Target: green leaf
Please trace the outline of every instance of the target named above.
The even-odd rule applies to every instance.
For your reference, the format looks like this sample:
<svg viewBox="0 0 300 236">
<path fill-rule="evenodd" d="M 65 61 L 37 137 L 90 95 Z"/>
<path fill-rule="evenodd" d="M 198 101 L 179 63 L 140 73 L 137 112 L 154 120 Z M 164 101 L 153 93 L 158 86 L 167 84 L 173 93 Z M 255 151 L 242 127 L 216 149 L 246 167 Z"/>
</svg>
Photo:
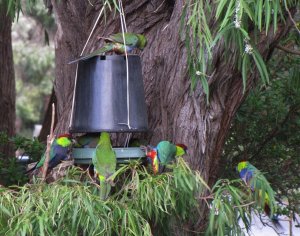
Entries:
<svg viewBox="0 0 300 236">
<path fill-rule="evenodd" d="M 250 63 L 250 59 L 249 55 L 245 53 L 243 57 L 242 66 L 242 72 L 243 88 L 243 94 L 245 91 L 246 87 L 246 83 L 248 75 L 247 72 L 249 71 Z"/>
<path fill-rule="evenodd" d="M 206 94 L 207 102 L 208 105 L 209 103 L 209 86 L 206 78 L 204 77 L 206 76 L 201 76 L 200 78 L 204 93 Z"/>
</svg>

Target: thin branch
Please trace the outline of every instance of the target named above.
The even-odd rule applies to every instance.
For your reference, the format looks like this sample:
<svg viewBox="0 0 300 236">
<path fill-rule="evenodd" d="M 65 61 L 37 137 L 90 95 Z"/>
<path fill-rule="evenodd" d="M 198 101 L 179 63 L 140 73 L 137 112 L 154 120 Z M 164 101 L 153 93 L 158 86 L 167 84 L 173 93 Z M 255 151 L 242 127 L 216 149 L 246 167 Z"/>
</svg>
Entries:
<svg viewBox="0 0 300 236">
<path fill-rule="evenodd" d="M 51 122 L 50 135 L 47 136 L 47 141 L 46 156 L 43 167 L 42 177 L 42 181 L 45 181 L 47 173 L 50 157 L 50 153 L 51 145 L 53 141 L 54 138 L 53 133 L 54 129 L 55 113 L 55 105 L 56 104 L 52 103 L 52 117 Z"/>
<path fill-rule="evenodd" d="M 259 212 L 258 214 L 259 218 L 263 226 L 266 227 L 266 226 L 272 228 L 276 234 L 280 236 L 281 235 L 285 235 L 282 233 L 278 232 L 278 229 L 274 226 L 270 224 L 267 222 L 265 222 L 262 218 L 262 216 Z"/>
<path fill-rule="evenodd" d="M 256 203 L 256 201 L 252 201 L 252 202 L 241 205 L 235 206 L 233 206 L 233 208 L 244 207 L 246 207 L 252 205 Z"/>
<path fill-rule="evenodd" d="M 286 1 L 283 2 L 285 2 L 284 6 L 285 4 L 285 8 L 288 13 L 290 19 L 298 32 L 300 35 L 300 31 L 295 20 L 294 20 L 292 15 L 289 9 L 288 9 Z"/>
<path fill-rule="evenodd" d="M 280 45 L 277 45 L 276 48 L 277 48 L 288 53 L 295 54 L 296 55 L 300 55 L 300 51 L 296 51 Z"/>
<path fill-rule="evenodd" d="M 289 235 L 292 236 L 293 236 L 293 217 L 292 213 L 291 213 L 289 221 Z"/>
<path fill-rule="evenodd" d="M 260 153 L 270 141 L 274 138 L 279 134 L 280 130 L 286 123 L 290 117 L 295 111 L 296 110 L 296 106 L 291 106 L 285 117 L 272 131 L 268 133 L 264 140 L 254 149 L 258 150 L 250 157 L 253 157 L 259 155 Z"/>
</svg>

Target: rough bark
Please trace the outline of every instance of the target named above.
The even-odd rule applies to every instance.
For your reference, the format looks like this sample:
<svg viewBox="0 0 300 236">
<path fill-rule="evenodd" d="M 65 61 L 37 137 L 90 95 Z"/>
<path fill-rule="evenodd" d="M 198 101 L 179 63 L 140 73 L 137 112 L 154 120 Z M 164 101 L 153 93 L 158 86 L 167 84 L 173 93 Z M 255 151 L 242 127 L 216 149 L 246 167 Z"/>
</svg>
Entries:
<svg viewBox="0 0 300 236">
<path fill-rule="evenodd" d="M 47 107 L 45 113 L 44 119 L 43 121 L 43 125 L 38 138 L 40 140 L 38 141 L 45 142 L 46 144 L 47 138 L 47 137 L 50 133 L 51 122 L 52 116 L 51 117 L 52 111 L 52 104 L 54 103 L 56 108 L 56 106 L 57 102 L 55 94 L 54 89 L 53 89 L 48 102 L 47 103 Z M 54 119 L 55 125 L 57 122 L 57 116 L 55 116 L 55 121 Z"/>
<path fill-rule="evenodd" d="M 197 86 L 195 90 L 191 90 L 190 81 L 187 70 L 187 54 L 183 39 L 179 34 L 180 20 L 183 7 L 185 1 L 138 0 L 132 1 L 124 1 L 126 19 L 129 32 L 144 33 L 148 40 L 147 46 L 140 55 L 142 60 L 144 81 L 150 131 L 146 135 L 147 140 L 154 145 L 163 139 L 170 140 L 176 143 L 185 143 L 188 147 L 188 160 L 193 168 L 201 171 L 204 178 L 211 184 L 215 181 L 220 156 L 231 121 L 248 92 L 255 83 L 258 75 L 254 74 L 248 78 L 246 91 L 244 94 L 241 75 L 236 69 L 235 63 L 237 55 L 234 51 L 225 60 L 224 51 L 224 45 L 220 44 L 215 48 L 213 63 L 213 73 L 209 80 L 210 88 L 210 104 L 206 105 L 206 98 L 201 86 Z M 71 99 L 76 67 L 64 65 L 69 58 L 76 58 L 80 53 L 87 38 L 86 32 L 90 32 L 99 12 L 100 6 L 96 4 L 83 9 L 79 7 L 77 1 L 72 1 L 68 7 L 52 3 L 57 16 L 68 15 L 70 11 L 77 12 L 76 16 L 81 16 L 79 25 L 76 17 L 67 17 L 68 21 L 58 20 L 59 27 L 57 45 L 61 49 L 57 51 L 56 66 L 56 92 L 58 93 L 59 119 L 56 132 L 64 132 L 68 130 L 71 105 Z M 114 18 L 108 13 L 105 24 L 103 18 L 87 47 L 87 52 L 93 51 L 103 43 L 98 41 L 97 36 L 107 36 L 112 33 L 121 32 L 119 15 Z M 262 34 L 258 46 L 260 51 L 265 58 L 269 55 L 278 41 L 288 30 L 288 26 L 286 25 L 277 31 L 276 35 L 270 34 Z M 64 86 L 58 87 L 60 83 L 68 84 L 68 89 Z M 203 223 L 203 217 L 198 223 Z M 59 1 L 61 5 L 65 1 Z M 64 50 L 63 56 L 60 50 Z"/>
<path fill-rule="evenodd" d="M 13 136 L 15 131 L 15 82 L 13 62 L 12 41 L 11 36 L 12 18 L 7 15 L 6 7 L 5 3 L 1 2 L 0 5 L 0 132 L 5 132 L 9 136 Z M 14 151 L 12 145 L 8 144 L 6 145 L 0 146 L 0 153 L 2 153 L 4 157 L 10 157 L 14 156 Z"/>
<path fill-rule="evenodd" d="M 75 57 L 82 48 L 86 37 L 87 31 L 84 24 L 85 14 L 87 1 L 78 0 L 66 1 L 59 1 L 53 0 L 52 3 L 56 18 L 57 28 L 55 39 L 55 54 L 56 58 L 55 62 L 56 66 L 55 73 L 55 78 L 56 76 L 54 87 L 56 97 L 58 102 L 56 108 L 57 115 L 60 119 L 56 127 L 57 132 L 68 131 L 70 110 L 72 99 L 74 84 L 76 65 L 69 65 L 66 63 Z"/>
</svg>

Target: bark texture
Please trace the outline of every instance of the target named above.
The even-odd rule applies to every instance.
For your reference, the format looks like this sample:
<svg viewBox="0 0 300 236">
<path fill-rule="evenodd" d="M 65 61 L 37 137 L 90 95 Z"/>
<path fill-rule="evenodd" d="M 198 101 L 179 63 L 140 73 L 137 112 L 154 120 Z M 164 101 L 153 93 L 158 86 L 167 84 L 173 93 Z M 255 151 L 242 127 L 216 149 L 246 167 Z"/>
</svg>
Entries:
<svg viewBox="0 0 300 236">
<path fill-rule="evenodd" d="M 255 83 L 258 75 L 255 74 L 248 78 L 246 93 L 243 93 L 241 74 L 236 70 L 235 63 L 237 55 L 234 51 L 225 60 L 224 51 L 224 46 L 221 42 L 216 48 L 213 57 L 213 73 L 209 80 L 210 88 L 210 104 L 206 105 L 206 98 L 201 86 L 197 86 L 195 90 L 191 90 L 190 81 L 187 70 L 187 55 L 184 38 L 179 35 L 179 30 L 182 11 L 185 1 L 181 0 L 174 1 L 170 0 L 137 0 L 131 1 L 122 1 L 125 8 L 126 21 L 129 32 L 141 33 L 146 35 L 148 42 L 147 46 L 140 54 L 143 66 L 144 83 L 150 130 L 145 137 L 153 146 L 163 139 L 179 143 L 185 143 L 188 147 L 188 160 L 193 168 L 199 170 L 207 181 L 212 184 L 217 176 L 217 172 L 220 156 L 231 121 L 248 92 Z M 64 132 L 68 130 L 75 71 L 75 66 L 66 65 L 66 61 L 79 55 L 98 15 L 101 5 L 96 2 L 92 5 L 82 6 L 81 0 L 73 1 L 52 1 L 58 20 L 58 29 L 56 47 L 56 90 L 59 110 L 58 111 L 59 119 L 56 132 Z M 98 36 L 106 36 L 121 31 L 118 13 L 115 18 L 107 11 L 106 24 L 102 18 L 88 45 L 86 53 L 92 51 L 101 46 L 102 42 L 98 40 Z M 264 58 L 268 56 L 280 38 L 288 32 L 288 22 L 284 27 L 280 26 L 276 34 L 261 35 L 258 47 Z M 201 217 L 199 224 L 204 222 Z"/>
<path fill-rule="evenodd" d="M 12 41 L 11 36 L 12 18 L 6 14 L 6 4 L 2 2 L 0 4 L 0 132 L 5 132 L 9 136 L 13 136 L 15 131 L 15 82 L 13 62 Z M 0 146 L 0 153 L 2 153 L 4 157 L 10 157 L 14 156 L 14 151 L 12 145 L 8 144 L 6 145 Z"/>
</svg>

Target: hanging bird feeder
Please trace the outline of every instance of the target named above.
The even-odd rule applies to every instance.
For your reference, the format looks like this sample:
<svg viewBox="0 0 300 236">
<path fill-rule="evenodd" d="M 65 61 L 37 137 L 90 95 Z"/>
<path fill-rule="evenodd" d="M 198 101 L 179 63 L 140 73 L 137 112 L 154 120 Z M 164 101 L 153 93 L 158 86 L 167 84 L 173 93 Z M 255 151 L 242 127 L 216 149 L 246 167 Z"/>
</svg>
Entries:
<svg viewBox="0 0 300 236">
<path fill-rule="evenodd" d="M 140 57 L 136 55 L 128 55 L 128 67 L 129 73 L 127 76 L 126 60 L 126 56 L 113 55 L 108 56 L 96 56 L 89 59 L 80 61 L 78 65 L 78 71 L 73 104 L 70 131 L 72 133 L 94 133 L 103 131 L 112 132 L 142 132 L 147 131 L 148 126 L 145 100 L 141 66 Z"/>
<path fill-rule="evenodd" d="M 128 55 L 128 65 L 126 62 L 126 56 L 111 55 L 109 56 L 96 56 L 86 60 L 79 61 L 72 108 L 72 112 L 70 129 L 70 133 L 99 133 L 104 131 L 109 132 L 122 132 L 126 133 L 137 132 L 144 132 L 148 129 L 146 108 L 144 90 L 140 57 L 136 55 Z M 145 157 L 145 153 L 138 148 L 115 148 L 118 163 L 124 163 L 130 160 L 140 159 Z M 73 148 L 72 154 L 76 164 L 90 164 L 95 148 Z"/>
</svg>

